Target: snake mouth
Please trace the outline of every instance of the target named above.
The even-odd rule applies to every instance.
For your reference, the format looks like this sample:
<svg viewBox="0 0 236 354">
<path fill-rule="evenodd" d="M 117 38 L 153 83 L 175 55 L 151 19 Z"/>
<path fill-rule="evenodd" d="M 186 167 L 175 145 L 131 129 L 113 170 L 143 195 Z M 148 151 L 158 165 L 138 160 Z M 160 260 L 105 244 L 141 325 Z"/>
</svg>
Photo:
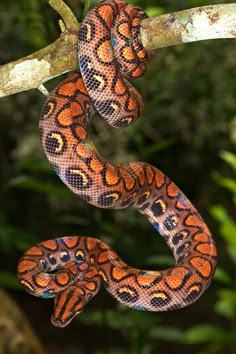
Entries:
<svg viewBox="0 0 236 354">
<path fill-rule="evenodd" d="M 87 303 L 87 302 L 83 296 L 77 292 L 79 291 L 75 286 L 71 286 L 68 290 L 62 291 L 61 293 L 57 294 L 54 300 L 54 312 L 52 316 L 51 317 L 51 321 L 54 326 L 63 328 L 67 326 L 72 320 L 75 316 L 82 312 Z"/>
<path fill-rule="evenodd" d="M 62 328 L 66 327 L 72 320 L 74 318 L 72 317 L 66 321 L 64 321 L 59 318 L 55 318 L 53 314 L 51 317 L 51 321 L 54 326 L 57 327 Z"/>
<path fill-rule="evenodd" d="M 56 327 L 63 328 L 69 325 L 75 316 L 76 316 L 82 312 L 84 310 L 80 310 L 80 311 L 70 313 L 67 318 L 64 319 L 60 317 L 56 317 L 54 314 L 51 316 L 51 320 L 52 324 Z"/>
</svg>

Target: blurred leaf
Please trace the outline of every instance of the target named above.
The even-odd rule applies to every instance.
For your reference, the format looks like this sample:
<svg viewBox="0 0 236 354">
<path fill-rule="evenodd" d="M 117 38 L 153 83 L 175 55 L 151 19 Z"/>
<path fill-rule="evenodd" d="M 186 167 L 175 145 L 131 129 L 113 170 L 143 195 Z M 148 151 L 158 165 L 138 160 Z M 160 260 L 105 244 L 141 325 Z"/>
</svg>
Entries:
<svg viewBox="0 0 236 354">
<path fill-rule="evenodd" d="M 126 238 L 123 233 L 121 229 L 117 228 L 117 226 L 113 223 L 114 224 L 104 221 L 100 223 L 100 230 L 104 233 L 105 233 L 109 236 L 111 236 L 115 238 L 120 239 L 120 238 L 125 240 Z"/>
<path fill-rule="evenodd" d="M 55 173 L 52 167 L 46 159 L 34 160 L 26 159 L 22 159 L 24 160 L 19 161 L 17 167 L 17 171 L 19 172 L 24 171 L 41 172 L 50 174 L 54 174 Z"/>
<path fill-rule="evenodd" d="M 222 315 L 230 319 L 232 319 L 236 318 L 236 292 L 235 290 L 227 289 L 222 289 L 218 291 L 218 295 L 219 299 L 216 304 L 215 306 L 215 310 L 217 313 Z"/>
<path fill-rule="evenodd" d="M 236 194 L 236 180 L 231 178 L 222 177 L 218 172 L 214 172 L 212 175 L 216 182 L 220 185 L 228 190 L 234 194 Z"/>
<path fill-rule="evenodd" d="M 211 215 L 219 222 L 220 226 L 220 230 L 221 234 L 223 237 L 227 242 L 228 247 L 232 248 L 232 249 L 236 250 L 236 236 L 235 238 L 236 232 L 236 224 L 230 217 L 222 205 L 217 205 L 210 208 Z"/>
<path fill-rule="evenodd" d="M 174 264 L 174 260 L 173 256 L 163 255 L 154 255 L 147 257 L 147 264 L 151 266 L 151 265 L 155 266 L 168 267 L 172 267 Z"/>
<path fill-rule="evenodd" d="M 105 310 L 90 311 L 88 307 L 86 310 L 86 313 L 84 312 L 80 315 L 79 320 L 89 325 L 95 325 L 99 327 L 106 325 L 107 326 L 114 329 L 121 330 L 129 338 L 129 331 L 133 330 L 141 333 L 157 326 L 160 321 L 160 316 L 153 316 L 153 314 L 149 312 L 143 311 L 136 311 L 118 303 L 115 310 L 109 309 Z"/>
<path fill-rule="evenodd" d="M 83 12 L 82 17 L 82 21 L 89 10 L 91 6 L 91 0 L 85 0 Z"/>
<path fill-rule="evenodd" d="M 10 225 L 5 224 L 1 224 L 0 227 L 0 242 L 1 248 L 7 251 L 8 252 L 13 250 L 11 249 L 15 249 L 20 251 L 24 251 L 35 243 L 35 239 L 32 235 L 25 231 Z"/>
<path fill-rule="evenodd" d="M 234 170 L 236 171 L 236 155 L 230 152 L 226 151 L 221 151 L 220 153 L 220 157 L 228 163 L 233 169 Z"/>
<path fill-rule="evenodd" d="M 149 6 L 145 8 L 145 12 L 147 13 L 148 17 L 152 17 L 160 15 L 164 13 L 165 13 L 165 9 L 164 7 L 156 6 Z"/>
<path fill-rule="evenodd" d="M 159 327 L 154 327 L 150 329 L 150 337 L 153 338 L 162 340 L 170 342 L 182 342 L 184 339 L 184 332 L 179 329 L 174 327 L 166 326 L 157 326 Z"/>
<path fill-rule="evenodd" d="M 174 138 L 170 138 L 162 141 L 157 144 L 153 144 L 149 146 L 146 146 L 142 148 L 142 158 L 145 159 L 149 158 L 151 156 L 155 155 L 155 154 L 164 150 L 174 145 L 176 140 Z"/>
<path fill-rule="evenodd" d="M 20 284 L 19 280 L 18 280 L 16 275 L 10 272 L 0 271 L 0 286 L 3 287 L 20 290 L 23 290 L 23 286 Z"/>
<path fill-rule="evenodd" d="M 224 341 L 226 336 L 224 328 L 217 326 L 216 326 L 209 324 L 203 324 L 196 326 L 192 327 L 186 331 L 184 337 L 184 341 L 189 344 L 195 344 L 207 342 L 218 341 Z"/>
<path fill-rule="evenodd" d="M 42 181 L 34 178 L 30 176 L 22 175 L 19 176 L 14 178 L 13 178 L 9 181 L 8 186 L 38 192 L 47 194 L 47 195 L 63 199 L 68 198 L 68 199 L 72 197 L 72 192 L 65 186 L 54 185 L 48 182 Z"/>
<path fill-rule="evenodd" d="M 222 283 L 231 285 L 232 284 L 232 280 L 228 273 L 222 268 L 220 268 L 219 265 L 216 269 L 215 276 L 214 275 L 214 280 L 218 281 Z"/>
<path fill-rule="evenodd" d="M 104 325 L 105 321 L 104 312 L 101 310 L 90 311 L 89 308 L 86 308 L 86 315 L 84 312 L 79 316 L 81 317 L 77 317 L 77 320 L 81 320 L 84 323 L 88 325 L 95 325 L 99 327 L 103 325 Z"/>
<path fill-rule="evenodd" d="M 95 352 L 95 354 L 128 354 L 128 352 L 126 350 L 117 348 L 112 348 L 114 349 L 111 349 L 107 351 L 100 351 L 100 350 Z"/>
<path fill-rule="evenodd" d="M 65 224 L 71 225 L 75 225 L 81 228 L 83 226 L 88 226 L 89 224 L 89 219 L 85 217 L 83 217 L 79 215 L 75 216 L 67 214 L 64 215 L 63 214 L 57 222 L 58 224 L 62 224 L 67 225 Z"/>
<path fill-rule="evenodd" d="M 228 248 L 228 250 L 227 250 L 230 257 L 234 264 L 235 263 L 236 265 L 236 250 L 232 248 Z"/>
<path fill-rule="evenodd" d="M 119 311 L 114 310 L 110 310 L 106 312 L 106 319 L 107 323 L 110 327 L 115 329 L 119 329 L 123 331 L 131 330 L 140 331 L 148 330 L 157 320 L 158 322 L 158 318 L 151 318 L 150 313 L 143 311 L 135 311 L 132 309 L 130 309 L 123 305 L 118 304 L 117 309 L 118 307 Z"/>
</svg>

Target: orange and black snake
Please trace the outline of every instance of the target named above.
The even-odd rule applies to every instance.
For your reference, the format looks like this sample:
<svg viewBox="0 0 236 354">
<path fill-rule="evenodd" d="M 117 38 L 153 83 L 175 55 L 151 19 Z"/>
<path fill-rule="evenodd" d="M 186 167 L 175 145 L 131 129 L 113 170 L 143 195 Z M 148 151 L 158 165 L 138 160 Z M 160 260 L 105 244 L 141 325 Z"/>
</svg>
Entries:
<svg viewBox="0 0 236 354">
<path fill-rule="evenodd" d="M 46 298 L 55 297 L 55 305 L 52 320 L 54 325 L 64 327 L 84 308 L 87 303 L 99 290 L 102 283 L 111 295 L 121 303 L 135 309 L 151 311 L 164 311 L 184 307 L 194 302 L 208 287 L 213 277 L 216 264 L 216 249 L 210 231 L 195 208 L 181 191 L 168 177 L 155 167 L 143 162 L 134 162 L 112 165 L 101 156 L 89 138 L 87 128 L 92 116 L 96 111 L 114 127 L 123 127 L 133 122 L 142 112 L 143 104 L 140 95 L 122 76 L 132 78 L 141 76 L 145 70 L 150 54 L 144 48 L 140 40 L 140 22 L 146 15 L 140 8 L 127 4 L 122 0 L 105 0 L 88 12 L 81 25 L 78 36 L 79 70 L 71 75 L 52 91 L 43 107 L 40 120 L 40 131 L 42 146 L 50 163 L 63 182 L 83 200 L 98 207 L 112 209 L 135 208 L 147 218 L 164 239 L 172 251 L 176 262 L 174 267 L 166 270 L 152 271 L 136 269 L 129 266 L 104 242 L 90 237 L 72 236 L 45 241 L 28 250 L 18 262 L 18 276 L 20 281 L 31 294 Z"/>
</svg>

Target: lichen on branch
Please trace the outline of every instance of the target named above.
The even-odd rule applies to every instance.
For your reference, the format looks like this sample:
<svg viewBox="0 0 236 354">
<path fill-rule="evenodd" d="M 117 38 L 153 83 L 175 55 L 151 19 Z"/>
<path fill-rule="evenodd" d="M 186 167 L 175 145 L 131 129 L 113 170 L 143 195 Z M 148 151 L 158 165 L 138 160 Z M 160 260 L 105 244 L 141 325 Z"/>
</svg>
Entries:
<svg viewBox="0 0 236 354">
<path fill-rule="evenodd" d="M 151 18 L 148 18 L 142 21 L 141 35 L 143 43 L 146 49 L 153 49 L 175 45 L 182 43 L 186 43 L 204 40 L 224 38 L 236 38 L 236 4 L 226 4 L 222 5 L 213 5 L 194 8 L 163 15 Z"/>
</svg>

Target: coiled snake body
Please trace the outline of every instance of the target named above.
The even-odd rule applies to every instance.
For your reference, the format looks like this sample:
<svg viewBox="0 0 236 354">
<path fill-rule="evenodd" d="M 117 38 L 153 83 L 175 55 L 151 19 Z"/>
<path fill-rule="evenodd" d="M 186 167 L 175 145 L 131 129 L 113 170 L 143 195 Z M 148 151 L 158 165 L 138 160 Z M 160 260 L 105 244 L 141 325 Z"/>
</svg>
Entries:
<svg viewBox="0 0 236 354">
<path fill-rule="evenodd" d="M 64 327 L 80 312 L 103 284 L 109 293 L 121 303 L 136 309 L 152 311 L 161 311 L 181 308 L 194 302 L 211 283 L 216 264 L 216 249 L 210 232 L 195 208 L 174 183 L 157 168 L 142 162 L 134 162 L 112 165 L 99 154 L 88 136 L 87 127 L 95 109 L 114 127 L 123 127 L 133 122 L 141 114 L 143 106 L 141 98 L 135 89 L 123 79 L 123 75 L 130 77 L 139 77 L 145 71 L 149 56 L 140 42 L 140 21 L 146 16 L 142 10 L 121 0 L 104 0 L 86 15 L 79 32 L 79 60 L 80 70 L 71 75 L 52 91 L 42 110 L 40 122 L 40 131 L 43 148 L 49 161 L 64 183 L 84 200 L 98 207 L 115 209 L 128 208 L 135 208 L 148 219 L 165 240 L 173 252 L 177 265 L 170 269 L 158 271 L 149 271 L 132 268 L 122 261 L 119 257 L 109 246 L 97 239 L 77 236 L 66 237 L 45 241 L 27 251 L 20 260 L 18 266 L 18 277 L 27 290 L 35 296 L 46 297 L 55 297 L 54 314 L 51 321 L 57 326 Z"/>
</svg>

